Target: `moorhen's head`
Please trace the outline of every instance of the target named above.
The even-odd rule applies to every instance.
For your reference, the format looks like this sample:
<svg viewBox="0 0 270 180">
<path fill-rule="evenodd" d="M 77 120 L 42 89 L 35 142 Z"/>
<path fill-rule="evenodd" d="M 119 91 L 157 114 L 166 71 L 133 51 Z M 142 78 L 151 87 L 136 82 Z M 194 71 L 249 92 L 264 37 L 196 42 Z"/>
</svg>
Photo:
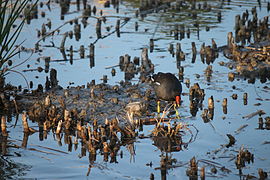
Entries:
<svg viewBox="0 0 270 180">
<path fill-rule="evenodd" d="M 150 80 L 150 82 L 152 85 L 156 85 L 159 86 L 161 84 L 157 81 L 159 81 L 159 75 L 160 73 L 156 74 L 151 75 L 153 76 L 149 76 Z"/>
</svg>

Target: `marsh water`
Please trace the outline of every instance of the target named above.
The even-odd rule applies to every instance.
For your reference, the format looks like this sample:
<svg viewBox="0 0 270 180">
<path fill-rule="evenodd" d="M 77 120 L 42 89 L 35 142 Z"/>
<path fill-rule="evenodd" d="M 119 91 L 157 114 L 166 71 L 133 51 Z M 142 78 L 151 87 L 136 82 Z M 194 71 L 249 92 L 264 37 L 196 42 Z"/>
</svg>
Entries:
<svg viewBox="0 0 270 180">
<path fill-rule="evenodd" d="M 90 160 L 89 154 L 84 155 L 81 144 L 67 144 L 64 132 L 60 138 L 50 131 L 45 138 L 41 138 L 38 132 L 28 136 L 27 148 L 9 148 L 5 159 L 15 164 L 13 168 L 8 167 L 6 176 L 15 178 L 60 179 L 148 179 L 152 173 L 156 179 L 187 179 L 186 171 L 189 165 L 189 161 L 192 157 L 196 157 L 199 167 L 205 166 L 207 179 L 242 179 L 249 175 L 258 177 L 258 169 L 260 168 L 269 173 L 270 169 L 270 163 L 269 154 L 270 150 L 269 139 L 269 128 L 259 128 L 258 121 L 259 115 L 248 118 L 246 116 L 259 110 L 265 111 L 263 118 L 269 116 L 270 99 L 269 90 L 269 82 L 262 83 L 257 79 L 253 85 L 249 83 L 241 77 L 233 81 L 228 81 L 228 72 L 236 71 L 220 65 L 220 62 L 227 62 L 231 61 L 223 56 L 222 51 L 212 65 L 213 72 L 211 78 L 206 78 L 205 71 L 207 64 L 201 62 L 199 52 L 194 63 L 192 60 L 191 42 L 195 42 L 198 52 L 202 43 L 210 45 L 213 37 L 219 47 L 226 45 L 228 32 L 234 32 L 234 25 L 235 16 L 256 7 L 259 19 L 270 14 L 267 10 L 267 1 L 262 1 L 259 5 L 257 0 L 243 1 L 207 1 L 212 7 L 211 11 L 201 10 L 196 10 L 197 18 L 192 17 L 192 11 L 188 9 L 153 12 L 148 13 L 146 17 L 136 17 L 135 13 L 139 6 L 139 1 L 119 1 L 119 13 L 114 6 L 104 7 L 105 1 L 92 0 L 87 2 L 92 6 L 96 6 L 98 12 L 92 17 L 100 17 L 100 9 L 106 18 L 106 22 L 102 24 L 101 33 L 105 37 L 97 40 L 96 29 L 97 18 L 88 18 L 86 27 L 81 26 L 81 39 L 76 42 L 75 37 L 66 39 L 65 45 L 67 49 L 72 45 L 74 50 L 73 61 L 69 61 L 68 50 L 66 60 L 59 48 L 65 32 L 73 31 L 74 26 L 66 22 L 82 15 L 82 6 L 78 11 L 75 1 L 70 6 L 68 12 L 61 21 L 59 4 L 53 1 L 46 7 L 46 0 L 43 7 L 39 7 L 39 19 L 33 19 L 30 24 L 25 24 L 19 40 L 28 51 L 23 51 L 13 61 L 14 66 L 27 59 L 25 63 L 15 68 L 16 71 L 22 72 L 26 79 L 33 82 L 33 90 L 40 84 L 44 84 L 49 73 L 33 71 L 24 71 L 39 67 L 46 68 L 44 57 L 51 57 L 49 67 L 57 70 L 58 84 L 64 88 L 70 86 L 85 85 L 93 80 L 97 83 L 102 83 L 104 74 L 108 77 L 108 84 L 113 85 L 117 84 L 124 79 L 124 72 L 121 72 L 118 66 L 120 56 L 129 55 L 133 58 L 141 56 L 142 49 L 149 46 L 150 39 L 154 39 L 154 49 L 148 55 L 155 67 L 155 72 L 169 72 L 179 75 L 176 60 L 168 50 L 169 44 L 181 43 L 181 47 L 186 56 L 185 61 L 180 62 L 184 69 L 184 81 L 189 78 L 192 85 L 199 82 L 201 88 L 205 90 L 205 98 L 202 109 L 192 116 L 189 107 L 189 96 L 182 96 L 183 103 L 179 109 L 181 118 L 175 121 L 195 126 L 197 130 L 191 129 L 194 136 L 192 142 L 174 152 L 162 152 L 152 138 L 137 138 L 131 143 L 123 143 L 114 160 L 104 161 L 102 154 L 97 153 L 96 159 L 89 170 Z M 9 139 L 13 144 L 22 145 L 24 137 L 21 115 L 15 127 L 15 116 L 8 123 Z M 236 156 L 242 146 L 254 155 L 254 162 L 247 163 L 240 173 L 235 164 Z M 213 121 L 204 122 L 201 116 L 204 107 L 207 107 L 207 99 L 213 95 L 215 105 Z M 186 30 L 190 29 L 190 37 L 176 40 L 172 32 L 176 25 L 184 25 Z M 27 88 L 24 78 L 16 73 L 11 73 L 6 76 L 6 82 Z M 48 32 L 60 28 L 52 35 L 40 41 L 41 37 L 37 37 L 37 31 L 51 20 L 51 29 L 46 26 Z M 90 66 L 89 53 L 89 46 L 93 42 L 95 46 L 95 62 L 93 67 Z M 166 156 L 171 160 L 172 165 L 165 169 L 160 167 L 160 160 Z M 145 125 L 139 134 L 148 136 L 155 125 Z M 222 146 L 229 143 L 228 134 L 234 135 L 236 141 L 234 145 L 227 148 Z M 113 32 L 118 19 L 121 23 L 120 38 Z M 228 98 L 227 114 L 224 114 L 222 107 L 223 98 Z M 80 58 L 79 49 L 82 44 L 86 49 L 85 58 Z M 138 75 L 129 81 L 134 84 L 139 83 Z M 38 40 L 40 47 L 38 52 L 32 52 Z M 183 84 L 183 93 L 188 93 L 190 89 Z M 38 124 L 29 122 L 31 127 L 38 129 Z M 248 94 L 247 104 L 243 99 L 244 92 Z M 219 23 L 217 16 L 219 11 L 223 15 Z M 111 75 L 112 66 L 117 71 L 115 76 Z M 238 94 L 237 100 L 232 98 L 232 94 Z M 75 142 L 75 137 L 70 135 L 71 141 Z M 45 17 L 41 17 L 41 12 L 45 12 Z M 198 22 L 199 29 L 193 25 Z M 138 31 L 134 30 L 138 22 Z M 204 0 L 196 2 L 203 4 Z M 188 133 L 184 139 L 189 139 Z M 130 20 L 125 22 L 125 18 Z"/>
</svg>

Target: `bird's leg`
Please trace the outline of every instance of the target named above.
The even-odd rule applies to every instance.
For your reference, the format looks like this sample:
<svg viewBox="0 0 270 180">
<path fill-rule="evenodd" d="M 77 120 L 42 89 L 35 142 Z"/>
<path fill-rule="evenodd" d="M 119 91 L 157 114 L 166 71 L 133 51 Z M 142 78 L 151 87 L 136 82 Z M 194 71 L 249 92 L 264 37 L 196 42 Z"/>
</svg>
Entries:
<svg viewBox="0 0 270 180">
<path fill-rule="evenodd" d="M 180 118 L 179 113 L 177 109 L 177 105 L 178 104 L 174 103 L 174 107 L 175 113 L 177 118 Z"/>
<path fill-rule="evenodd" d="M 157 113 L 160 114 L 160 100 L 158 100 L 157 103 Z"/>
</svg>

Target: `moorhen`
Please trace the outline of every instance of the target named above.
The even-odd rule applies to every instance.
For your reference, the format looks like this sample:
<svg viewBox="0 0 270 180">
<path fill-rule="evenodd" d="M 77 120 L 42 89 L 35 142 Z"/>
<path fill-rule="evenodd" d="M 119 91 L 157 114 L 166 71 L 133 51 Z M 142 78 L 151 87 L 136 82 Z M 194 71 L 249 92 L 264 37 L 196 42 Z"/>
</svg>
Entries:
<svg viewBox="0 0 270 180">
<path fill-rule="evenodd" d="M 153 75 L 151 79 L 154 85 L 154 89 L 158 100 L 157 103 L 157 112 L 160 113 L 160 108 L 159 104 L 160 104 L 159 100 L 171 101 L 175 101 L 177 106 L 179 107 L 181 98 L 182 86 L 179 80 L 171 73 L 166 73 L 158 72 L 158 73 Z M 176 111 L 177 114 L 175 115 L 178 115 L 178 112 Z"/>
</svg>

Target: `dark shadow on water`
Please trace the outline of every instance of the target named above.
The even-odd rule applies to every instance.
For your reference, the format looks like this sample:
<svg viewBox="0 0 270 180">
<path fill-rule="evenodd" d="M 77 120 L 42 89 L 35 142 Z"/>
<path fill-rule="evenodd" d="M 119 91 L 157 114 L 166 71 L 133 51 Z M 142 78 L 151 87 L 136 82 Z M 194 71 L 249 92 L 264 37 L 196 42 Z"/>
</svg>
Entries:
<svg viewBox="0 0 270 180">
<path fill-rule="evenodd" d="M 6 147 L 10 145 L 9 144 L 7 141 L 7 137 L 2 137 L 4 136 L 0 135 L 1 148 L 0 155 L 0 175 L 1 175 L 0 179 L 17 179 L 26 175 L 27 171 L 28 171 L 32 168 L 31 167 L 18 162 L 15 162 L 8 157 L 12 156 L 22 156 L 18 153 L 13 152 L 10 148 L 8 148 Z"/>
</svg>

